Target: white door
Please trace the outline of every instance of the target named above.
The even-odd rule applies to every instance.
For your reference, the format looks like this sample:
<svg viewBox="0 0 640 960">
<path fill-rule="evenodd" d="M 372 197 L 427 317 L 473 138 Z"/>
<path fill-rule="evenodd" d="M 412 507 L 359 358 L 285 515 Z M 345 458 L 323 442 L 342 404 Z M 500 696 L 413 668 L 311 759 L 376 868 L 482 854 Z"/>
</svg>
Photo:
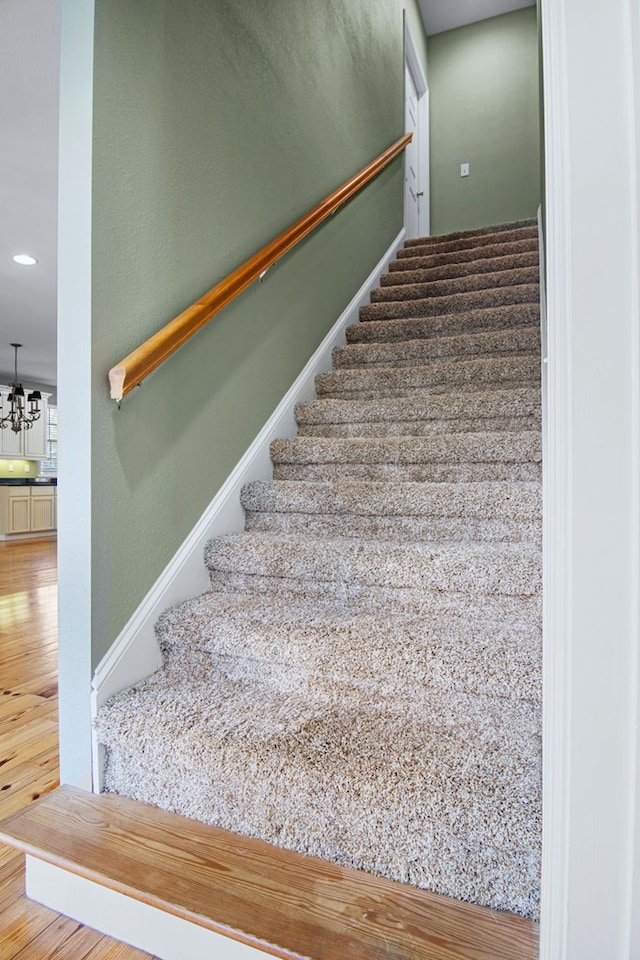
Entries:
<svg viewBox="0 0 640 960">
<path fill-rule="evenodd" d="M 418 96 L 415 83 L 409 67 L 405 63 L 405 132 L 413 132 L 413 138 L 405 150 L 405 229 L 407 238 L 414 238 L 420 235 L 419 223 L 420 179 Z"/>
<path fill-rule="evenodd" d="M 404 218 L 406 237 L 411 238 L 429 235 L 429 147 L 428 133 L 429 119 L 429 92 L 425 74 L 405 16 L 404 26 L 405 74 L 405 132 L 413 133 L 413 138 L 405 151 L 405 165 Z"/>
</svg>

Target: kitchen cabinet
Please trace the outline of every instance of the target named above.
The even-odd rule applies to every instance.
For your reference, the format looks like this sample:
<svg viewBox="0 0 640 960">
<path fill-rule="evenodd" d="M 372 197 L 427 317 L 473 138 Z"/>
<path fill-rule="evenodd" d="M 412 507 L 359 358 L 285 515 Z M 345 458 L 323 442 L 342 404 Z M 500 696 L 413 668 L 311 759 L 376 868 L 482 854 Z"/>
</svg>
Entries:
<svg viewBox="0 0 640 960">
<path fill-rule="evenodd" d="M 46 428 L 48 400 L 51 394 L 42 393 L 41 414 L 29 430 L 25 430 L 15 433 L 8 427 L 0 431 L 0 456 L 7 458 L 41 460 L 46 458 Z M 9 410 L 8 395 L 11 389 L 5 386 L 0 386 L 0 395 L 2 402 L 2 415 L 6 416 Z M 29 392 L 27 387 L 24 392 Z"/>
<path fill-rule="evenodd" d="M 14 537 L 25 537 L 51 533 L 55 531 L 57 521 L 56 512 L 57 490 L 54 485 L 31 486 L 11 485 L 9 486 L 0 486 L 0 539 L 5 540 Z"/>
</svg>

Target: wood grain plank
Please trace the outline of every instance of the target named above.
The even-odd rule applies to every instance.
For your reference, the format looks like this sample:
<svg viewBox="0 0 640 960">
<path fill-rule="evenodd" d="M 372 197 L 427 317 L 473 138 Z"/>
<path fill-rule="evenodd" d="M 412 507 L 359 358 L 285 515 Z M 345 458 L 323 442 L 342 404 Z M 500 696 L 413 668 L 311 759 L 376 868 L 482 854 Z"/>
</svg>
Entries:
<svg viewBox="0 0 640 960">
<path fill-rule="evenodd" d="M 132 947 L 104 937 L 90 952 L 87 956 L 86 960 L 149 960 L 149 955 Z M 156 956 L 150 960 L 160 960 Z"/>
<path fill-rule="evenodd" d="M 25 898 L 20 898 L 7 905 L 0 913 L 0 956 L 5 960 L 13 960 L 18 953 L 30 944 L 55 920 L 56 914 L 50 910 Z"/>
<path fill-rule="evenodd" d="M 114 795 L 97 796 L 69 787 L 64 787 L 0 824 L 0 836 L 32 855 L 203 926 L 281 957 L 321 957 L 325 960 L 369 960 L 380 955 L 417 960 L 530 960 L 537 955 L 537 924 L 515 916 L 470 905 L 245 838 Z"/>
<path fill-rule="evenodd" d="M 53 919 L 49 925 L 38 935 L 31 940 L 24 948 L 14 955 L 13 960 L 33 960 L 37 957 L 49 960 L 84 960 L 92 947 L 102 939 L 101 934 L 82 926 L 78 922 L 56 914 L 52 912 Z"/>
<path fill-rule="evenodd" d="M 9 787 L 0 791 L 0 817 L 11 814 L 57 783 L 58 758 L 57 705 L 56 543 L 50 540 L 0 543 L 0 736 L 4 745 L 0 757 L 0 787 Z M 29 902 L 24 895 L 24 856 L 12 847 L 0 843 L 0 938 L 0 960 L 80 960 L 90 956 L 97 960 L 148 960 L 148 955 Z M 50 721 L 48 734 L 43 737 L 40 722 L 44 719 Z"/>
<path fill-rule="evenodd" d="M 24 865 L 22 856 L 15 856 L 17 851 L 13 850 L 14 857 L 0 867 L 0 904 L 2 909 L 24 894 Z"/>
</svg>

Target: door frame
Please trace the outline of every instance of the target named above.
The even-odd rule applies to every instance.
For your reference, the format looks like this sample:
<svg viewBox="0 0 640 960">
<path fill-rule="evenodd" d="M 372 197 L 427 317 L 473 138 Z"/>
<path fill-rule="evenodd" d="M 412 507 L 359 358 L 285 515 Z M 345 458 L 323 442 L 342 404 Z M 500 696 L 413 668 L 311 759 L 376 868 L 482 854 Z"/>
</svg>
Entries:
<svg viewBox="0 0 640 960">
<path fill-rule="evenodd" d="M 428 236 L 430 232 L 430 198 L 429 115 L 429 90 L 427 78 L 423 68 L 405 11 L 403 10 L 404 66 L 411 74 L 416 88 L 418 99 L 418 152 L 420 160 L 419 172 L 419 189 L 423 192 L 422 201 L 418 207 L 418 220 L 419 236 Z M 403 70 L 403 123 L 406 115 L 406 103 L 407 95 L 405 79 L 405 70 Z M 407 189 L 405 178 L 403 203 L 405 224 L 406 229 Z"/>
<path fill-rule="evenodd" d="M 544 78 L 546 286 L 547 292 L 547 407 L 544 422 L 544 618 L 543 849 L 540 960 L 608 959 L 629 960 L 640 956 L 640 329 L 640 175 L 640 8 L 637 0 L 614 0 L 585 9 L 583 0 L 540 0 Z"/>
</svg>

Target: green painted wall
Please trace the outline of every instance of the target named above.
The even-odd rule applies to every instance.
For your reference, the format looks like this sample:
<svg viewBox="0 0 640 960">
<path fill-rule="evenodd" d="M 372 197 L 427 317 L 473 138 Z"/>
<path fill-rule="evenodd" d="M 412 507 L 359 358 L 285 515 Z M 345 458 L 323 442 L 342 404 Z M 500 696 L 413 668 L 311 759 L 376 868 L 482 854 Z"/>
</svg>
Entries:
<svg viewBox="0 0 640 960">
<path fill-rule="evenodd" d="M 397 0 L 313 0 L 273 0 L 261 5 L 252 0 L 95 0 L 92 283 L 92 662 L 98 663 L 285 392 L 402 225 L 402 166 L 397 160 L 376 181 L 271 271 L 264 283 L 251 288 L 116 409 L 107 397 L 106 370 L 153 332 L 402 134 L 402 3 Z M 411 0 L 411 19 L 416 23 L 417 7 Z"/>
<path fill-rule="evenodd" d="M 535 216 L 540 200 L 539 87 L 536 6 L 527 8 L 430 37 L 428 43 L 431 120 L 431 229 L 434 234 Z M 460 165 L 464 162 L 470 162 L 470 177 L 460 178 Z"/>
<path fill-rule="evenodd" d="M 39 476 L 39 461 L 25 460 L 13 460 L 0 458 L 0 477 L 6 477 L 15 479 Z"/>
</svg>

